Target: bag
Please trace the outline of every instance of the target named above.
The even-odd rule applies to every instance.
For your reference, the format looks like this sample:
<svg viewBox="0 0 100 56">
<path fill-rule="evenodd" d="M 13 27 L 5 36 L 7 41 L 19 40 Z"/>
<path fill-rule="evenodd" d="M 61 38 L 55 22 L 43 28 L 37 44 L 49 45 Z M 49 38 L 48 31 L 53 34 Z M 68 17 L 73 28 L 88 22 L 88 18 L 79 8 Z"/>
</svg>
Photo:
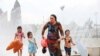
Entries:
<svg viewBox="0 0 100 56">
<path fill-rule="evenodd" d="M 48 46 L 47 41 L 47 39 L 42 39 L 41 42 L 41 46 L 43 47 L 47 47 Z"/>
</svg>

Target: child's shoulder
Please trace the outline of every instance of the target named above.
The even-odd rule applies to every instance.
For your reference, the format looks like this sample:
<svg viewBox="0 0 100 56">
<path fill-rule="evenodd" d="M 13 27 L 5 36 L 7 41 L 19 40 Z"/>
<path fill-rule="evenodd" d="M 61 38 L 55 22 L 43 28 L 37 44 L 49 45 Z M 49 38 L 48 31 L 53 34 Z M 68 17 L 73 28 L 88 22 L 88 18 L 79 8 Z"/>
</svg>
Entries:
<svg viewBox="0 0 100 56">
<path fill-rule="evenodd" d="M 33 37 L 33 40 L 35 40 L 35 37 Z"/>
<path fill-rule="evenodd" d="M 25 34 L 22 32 L 21 33 L 17 32 L 16 31 L 15 35 L 20 35 L 18 34 L 23 35 Z"/>
<path fill-rule="evenodd" d="M 71 40 L 71 36 L 65 36 L 65 39 L 69 39 L 70 38 Z"/>
<path fill-rule="evenodd" d="M 70 39 L 73 39 L 71 38 L 73 37 L 69 36 Z"/>
<path fill-rule="evenodd" d="M 15 34 L 18 34 L 18 32 L 15 32 Z"/>
<path fill-rule="evenodd" d="M 15 32 L 15 35 L 18 35 L 18 32 Z"/>
<path fill-rule="evenodd" d="M 31 38 L 27 38 L 30 39 L 34 40 L 36 38 L 33 37 Z"/>
</svg>

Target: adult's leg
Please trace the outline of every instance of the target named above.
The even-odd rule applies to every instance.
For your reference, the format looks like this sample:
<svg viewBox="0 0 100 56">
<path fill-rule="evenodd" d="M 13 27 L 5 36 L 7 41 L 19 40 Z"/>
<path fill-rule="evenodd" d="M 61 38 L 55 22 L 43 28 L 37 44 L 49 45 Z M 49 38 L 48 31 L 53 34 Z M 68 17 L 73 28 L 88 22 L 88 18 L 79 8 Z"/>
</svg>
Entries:
<svg viewBox="0 0 100 56">
<path fill-rule="evenodd" d="M 56 43 L 54 44 L 56 44 L 55 48 L 56 48 L 55 56 L 62 56 L 60 45 L 60 42 Z"/>
<path fill-rule="evenodd" d="M 52 51 L 52 45 L 50 44 L 48 44 L 48 48 L 50 56 L 54 56 L 53 52 Z"/>
<path fill-rule="evenodd" d="M 60 47 L 60 42 L 58 42 L 55 40 L 49 40 L 48 43 L 48 47 L 50 55 L 51 56 L 62 56 L 61 50 Z"/>
</svg>

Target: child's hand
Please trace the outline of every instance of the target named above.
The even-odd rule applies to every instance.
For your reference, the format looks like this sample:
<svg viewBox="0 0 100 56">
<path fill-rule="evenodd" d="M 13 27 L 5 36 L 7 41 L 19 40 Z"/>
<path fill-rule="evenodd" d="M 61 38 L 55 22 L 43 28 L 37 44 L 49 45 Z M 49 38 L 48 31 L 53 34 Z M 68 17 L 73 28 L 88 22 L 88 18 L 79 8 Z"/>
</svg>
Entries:
<svg viewBox="0 0 100 56">
<path fill-rule="evenodd" d="M 59 41 L 60 41 L 60 39 L 56 40 Z"/>
<path fill-rule="evenodd" d="M 64 36 L 61 36 L 61 40 L 65 39 Z"/>
<path fill-rule="evenodd" d="M 60 37 L 57 41 L 58 41 L 58 42 L 62 40 Z"/>
<path fill-rule="evenodd" d="M 62 37 L 57 40 L 60 41 L 64 39 L 64 38 L 65 37 L 61 36 Z"/>
</svg>

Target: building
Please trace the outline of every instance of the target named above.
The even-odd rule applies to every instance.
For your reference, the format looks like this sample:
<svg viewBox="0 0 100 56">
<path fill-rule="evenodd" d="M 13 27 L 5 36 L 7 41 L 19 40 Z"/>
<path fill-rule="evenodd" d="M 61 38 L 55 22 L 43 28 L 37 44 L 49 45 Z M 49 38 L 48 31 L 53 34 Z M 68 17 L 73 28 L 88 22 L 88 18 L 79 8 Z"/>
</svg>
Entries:
<svg viewBox="0 0 100 56">
<path fill-rule="evenodd" d="M 18 1 L 19 0 L 16 0 L 14 6 L 11 11 L 11 23 L 16 26 L 21 25 L 22 24 L 21 15 L 21 10 L 20 5 Z"/>
</svg>

